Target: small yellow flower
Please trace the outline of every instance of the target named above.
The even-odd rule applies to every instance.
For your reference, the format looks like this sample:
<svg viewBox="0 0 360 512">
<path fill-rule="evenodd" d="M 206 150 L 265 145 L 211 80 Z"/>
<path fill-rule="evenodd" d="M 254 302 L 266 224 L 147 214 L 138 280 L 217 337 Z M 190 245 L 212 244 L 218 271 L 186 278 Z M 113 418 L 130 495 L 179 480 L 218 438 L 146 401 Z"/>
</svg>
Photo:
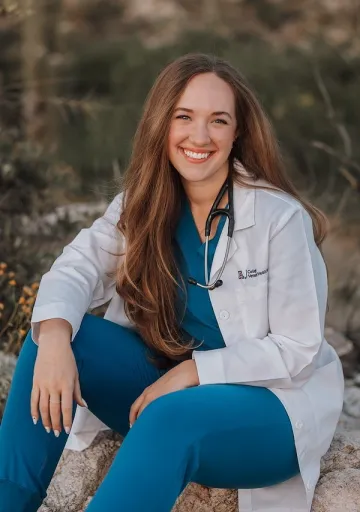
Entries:
<svg viewBox="0 0 360 512">
<path fill-rule="evenodd" d="M 31 287 L 34 291 L 35 290 L 39 288 L 39 284 L 40 283 L 36 282 L 32 284 Z"/>
<path fill-rule="evenodd" d="M 15 286 L 16 285 L 16 281 L 15 280 L 11 280 L 11 282 L 10 280 L 8 284 L 11 286 Z"/>
<path fill-rule="evenodd" d="M 35 297 L 29 297 L 26 301 L 26 302 L 28 305 L 32 305 L 35 301 Z"/>
<path fill-rule="evenodd" d="M 26 330 L 22 329 L 19 329 L 19 334 L 22 336 L 26 334 Z"/>
<path fill-rule="evenodd" d="M 23 286 L 23 292 L 28 295 L 31 296 L 33 295 L 33 291 L 30 287 L 26 286 Z"/>
<path fill-rule="evenodd" d="M 5 270 L 7 268 L 7 264 L 5 262 L 1 262 L 0 265 L 0 269 Z"/>
<path fill-rule="evenodd" d="M 11 271 L 8 273 L 8 277 L 11 278 L 13 278 L 15 276 L 15 272 Z"/>
<path fill-rule="evenodd" d="M 4 309 L 4 307 L 5 307 L 3 303 L 0 303 L 0 311 Z"/>
<path fill-rule="evenodd" d="M 19 301 L 20 306 L 21 304 L 25 304 L 25 297 L 21 296 L 19 300 Z"/>
</svg>

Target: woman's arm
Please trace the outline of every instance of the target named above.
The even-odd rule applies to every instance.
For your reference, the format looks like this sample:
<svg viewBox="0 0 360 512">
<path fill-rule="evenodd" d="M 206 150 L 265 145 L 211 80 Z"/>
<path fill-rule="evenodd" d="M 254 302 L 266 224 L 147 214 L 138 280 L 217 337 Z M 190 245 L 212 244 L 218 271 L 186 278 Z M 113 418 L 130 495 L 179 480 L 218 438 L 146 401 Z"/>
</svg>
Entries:
<svg viewBox="0 0 360 512">
<path fill-rule="evenodd" d="M 242 338 L 226 347 L 209 351 L 194 351 L 192 356 L 196 363 L 199 376 L 200 384 L 217 383 L 240 383 L 268 387 L 289 387 L 293 385 L 292 378 L 297 377 L 306 381 L 314 370 L 312 363 L 322 343 L 327 292 L 326 267 L 321 254 L 314 241 L 311 217 L 303 207 L 286 214 L 269 242 L 269 256 L 268 306 L 270 333 L 262 339 L 254 338 L 250 339 Z"/>
<path fill-rule="evenodd" d="M 45 320 L 39 322 L 39 327 L 37 344 L 40 345 L 42 338 L 53 337 L 54 333 L 62 339 L 66 340 L 70 343 L 72 331 L 72 326 L 68 321 L 61 318 L 53 318 Z"/>
<path fill-rule="evenodd" d="M 82 229 L 77 235 L 72 242 L 65 246 L 61 254 L 54 262 L 49 271 L 42 276 L 31 318 L 32 339 L 38 344 L 41 321 L 54 318 L 60 318 L 68 321 L 72 328 L 71 341 L 73 341 L 80 327 L 82 319 L 87 310 L 101 305 L 107 302 L 112 296 L 115 280 L 106 276 L 106 271 L 115 270 L 119 258 L 108 253 L 116 253 L 123 252 L 122 238 L 116 226 L 120 216 L 122 199 L 122 192 L 115 197 L 106 210 L 103 216 L 95 220 L 91 227 Z"/>
</svg>

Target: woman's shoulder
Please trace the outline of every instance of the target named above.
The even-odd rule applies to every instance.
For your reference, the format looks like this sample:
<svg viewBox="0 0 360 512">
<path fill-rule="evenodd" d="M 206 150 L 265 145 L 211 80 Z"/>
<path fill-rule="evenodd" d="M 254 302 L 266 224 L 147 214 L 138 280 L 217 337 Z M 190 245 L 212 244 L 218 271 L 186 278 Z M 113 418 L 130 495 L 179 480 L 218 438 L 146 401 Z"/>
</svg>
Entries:
<svg viewBox="0 0 360 512">
<path fill-rule="evenodd" d="M 238 185 L 238 191 L 237 196 L 245 196 L 248 207 L 252 209 L 252 214 L 254 219 L 254 223 L 261 232 L 268 232 L 270 239 L 287 224 L 295 214 L 299 219 L 299 226 L 303 223 L 310 226 L 312 224 L 310 215 L 299 199 L 288 193 L 275 187 L 270 183 L 263 179 L 250 182 L 246 180 L 247 185 L 241 192 L 241 185 Z M 239 207 L 241 211 L 241 200 Z M 239 210 L 239 214 L 244 213 Z"/>
<path fill-rule="evenodd" d="M 112 199 L 107 201 L 107 206 L 103 216 L 105 219 L 113 222 L 119 219 L 121 213 L 123 208 L 123 202 L 124 194 L 123 192 L 119 192 L 114 195 L 113 195 Z"/>
<path fill-rule="evenodd" d="M 256 181 L 254 185 L 256 196 L 256 205 L 263 210 L 266 209 L 267 214 L 273 210 L 284 215 L 293 213 L 299 210 L 306 210 L 300 200 L 295 197 L 291 194 L 275 187 L 270 183 L 262 179 Z"/>
<path fill-rule="evenodd" d="M 270 184 L 263 183 L 264 188 L 260 187 L 260 183 L 257 184 L 255 192 L 255 218 L 257 224 L 266 228 L 269 232 L 270 240 L 277 233 L 293 218 L 293 226 L 309 228 L 309 233 L 312 232 L 312 220 L 309 213 L 301 202 L 297 198 L 282 190 L 272 188 Z M 265 189 L 265 186 L 270 187 Z"/>
<path fill-rule="evenodd" d="M 253 196 L 254 206 L 256 213 L 263 213 L 267 218 L 271 218 L 273 215 L 280 216 L 294 213 L 296 211 L 305 209 L 301 202 L 295 197 L 289 193 L 278 188 L 268 181 L 262 178 L 255 181 L 250 177 L 250 175 L 240 163 L 237 163 L 236 169 L 241 178 L 252 191 Z M 241 188 L 240 184 L 237 185 Z"/>
</svg>

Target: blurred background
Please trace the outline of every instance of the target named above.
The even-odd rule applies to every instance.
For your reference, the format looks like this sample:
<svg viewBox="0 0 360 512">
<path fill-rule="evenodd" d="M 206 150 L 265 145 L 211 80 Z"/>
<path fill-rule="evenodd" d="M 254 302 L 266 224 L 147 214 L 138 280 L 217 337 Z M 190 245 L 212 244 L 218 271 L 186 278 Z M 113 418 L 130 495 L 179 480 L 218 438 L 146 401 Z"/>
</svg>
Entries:
<svg viewBox="0 0 360 512">
<path fill-rule="evenodd" d="M 32 308 L 41 276 L 82 227 L 90 226 L 118 191 L 120 177 L 128 162 L 134 132 L 142 111 L 144 99 L 159 71 L 177 56 L 194 51 L 210 52 L 226 58 L 248 78 L 274 125 L 291 177 L 301 192 L 328 215 L 331 229 L 323 247 L 329 271 L 329 309 L 326 325 L 326 337 L 336 348 L 343 362 L 347 385 L 342 426 L 360 431 L 360 55 L 360 0 L 97 0 L 1 0 L 0 5 L 0 418 L 17 355 L 29 329 Z"/>
</svg>

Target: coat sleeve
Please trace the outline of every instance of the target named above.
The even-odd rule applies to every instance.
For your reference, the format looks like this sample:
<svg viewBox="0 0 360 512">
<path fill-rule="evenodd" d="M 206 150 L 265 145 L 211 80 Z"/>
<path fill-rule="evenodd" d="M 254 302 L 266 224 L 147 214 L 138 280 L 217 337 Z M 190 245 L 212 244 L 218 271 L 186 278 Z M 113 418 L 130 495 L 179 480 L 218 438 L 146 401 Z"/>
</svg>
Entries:
<svg viewBox="0 0 360 512">
<path fill-rule="evenodd" d="M 323 339 L 327 293 L 326 267 L 320 251 L 314 241 L 311 217 L 303 207 L 287 214 L 285 220 L 280 221 L 269 241 L 268 308 L 270 333 L 264 338 L 240 338 L 230 345 L 223 348 L 208 351 L 194 350 L 192 356 L 196 363 L 200 384 L 219 383 L 239 383 L 256 386 L 286 388 L 294 386 L 293 378 L 300 382 L 305 382 L 314 370 L 314 359 L 319 350 Z"/>
<path fill-rule="evenodd" d="M 111 299 L 115 284 L 115 278 L 109 278 L 105 273 L 116 269 L 119 258 L 108 253 L 115 253 L 123 252 L 123 241 L 116 224 L 120 217 L 122 193 L 119 193 L 111 202 L 102 216 L 94 221 L 90 227 L 82 229 L 70 243 L 64 247 L 62 252 L 52 265 L 49 271 L 42 276 L 31 318 L 31 332 L 33 341 L 38 344 L 40 322 L 47 319 L 60 318 L 67 320 L 72 326 L 71 342 L 73 341 L 80 327 L 83 317 L 88 310 L 106 303 Z"/>
</svg>

